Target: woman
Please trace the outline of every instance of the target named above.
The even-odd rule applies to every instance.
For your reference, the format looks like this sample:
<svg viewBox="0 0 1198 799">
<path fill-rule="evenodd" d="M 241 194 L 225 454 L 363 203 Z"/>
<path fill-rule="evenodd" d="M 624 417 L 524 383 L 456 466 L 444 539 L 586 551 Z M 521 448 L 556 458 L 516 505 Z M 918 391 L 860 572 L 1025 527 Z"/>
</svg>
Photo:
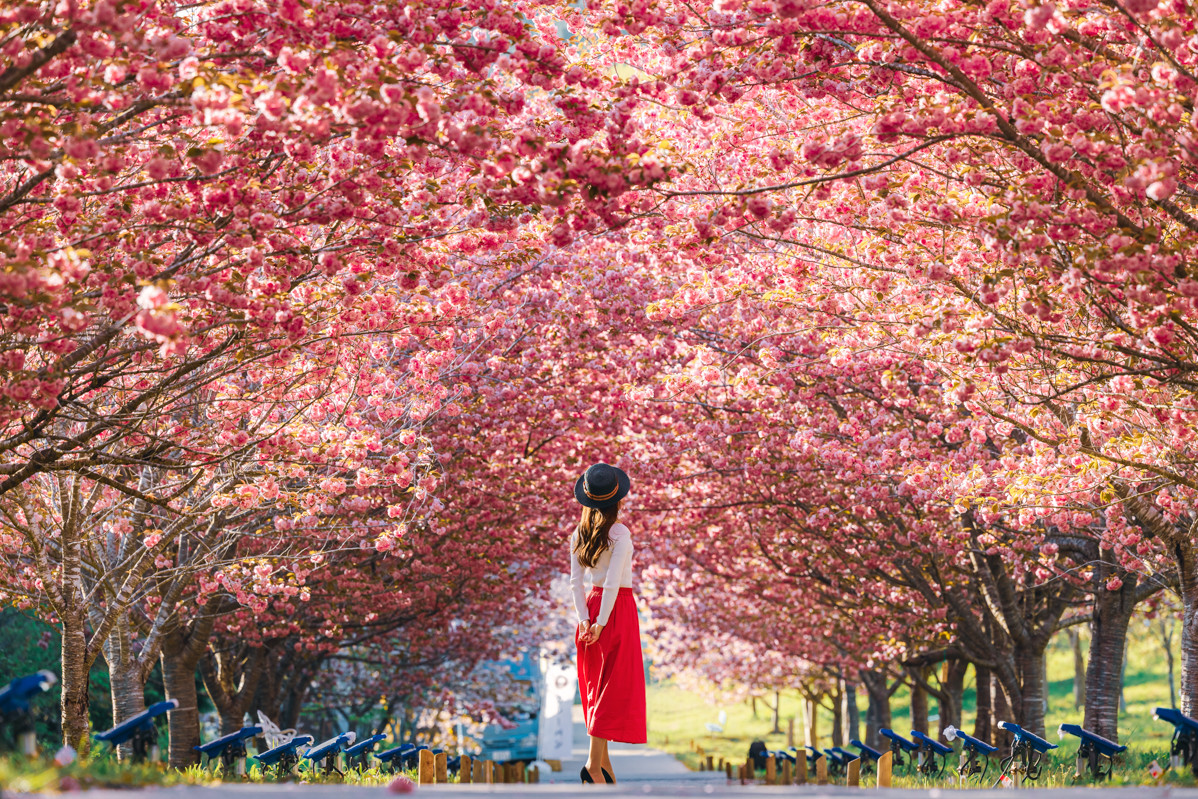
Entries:
<svg viewBox="0 0 1198 799">
<path fill-rule="evenodd" d="M 620 505 L 631 486 L 626 472 L 602 462 L 589 467 L 576 483 L 574 496 L 584 509 L 570 543 L 571 584 L 578 621 L 576 637 L 579 688 L 590 742 L 588 761 L 579 773 L 583 783 L 591 783 L 602 777 L 605 782 L 615 783 L 607 742 L 646 743 L 645 686 L 638 617 L 631 585 L 631 530 L 617 521 Z M 584 577 L 588 577 L 593 586 L 589 593 L 584 593 Z"/>
</svg>

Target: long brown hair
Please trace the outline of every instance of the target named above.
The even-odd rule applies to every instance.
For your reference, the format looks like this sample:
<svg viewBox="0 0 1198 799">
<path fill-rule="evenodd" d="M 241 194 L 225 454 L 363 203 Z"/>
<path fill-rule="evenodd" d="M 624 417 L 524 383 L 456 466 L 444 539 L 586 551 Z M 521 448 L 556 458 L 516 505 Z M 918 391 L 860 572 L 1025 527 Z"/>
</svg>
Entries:
<svg viewBox="0 0 1198 799">
<path fill-rule="evenodd" d="M 576 531 L 577 535 L 574 550 L 578 556 L 579 563 L 585 567 L 592 568 L 596 565 L 601 554 L 611 546 L 610 529 L 618 519 L 619 503 L 607 509 L 584 508 Z"/>
</svg>

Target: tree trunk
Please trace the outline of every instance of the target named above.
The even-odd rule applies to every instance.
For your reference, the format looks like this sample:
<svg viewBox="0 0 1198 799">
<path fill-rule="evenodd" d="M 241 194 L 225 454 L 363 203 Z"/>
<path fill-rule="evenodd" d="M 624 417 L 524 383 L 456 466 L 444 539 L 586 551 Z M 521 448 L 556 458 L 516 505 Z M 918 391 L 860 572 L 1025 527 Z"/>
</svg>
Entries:
<svg viewBox="0 0 1198 799">
<path fill-rule="evenodd" d="M 261 647 L 252 647 L 244 663 L 239 663 L 238 653 L 210 653 L 202 657 L 198 665 L 208 694 L 216 708 L 221 721 L 222 736 L 238 731 L 243 726 L 245 713 L 250 706 L 256 694 L 268 656 Z M 277 716 L 267 712 L 274 721 Z"/>
<path fill-rule="evenodd" d="M 938 738 L 943 741 L 943 734 L 948 725 L 960 729 L 962 722 L 964 683 L 969 664 L 965 659 L 956 658 L 945 661 L 942 667 L 940 682 L 941 696 L 939 706 Z"/>
<path fill-rule="evenodd" d="M 890 701 L 890 694 L 885 673 L 862 670 L 861 675 L 861 680 L 866 689 L 868 701 L 866 716 L 866 737 L 865 742 L 870 746 L 876 748 L 882 748 L 881 736 L 878 731 L 883 728 L 890 728 L 892 724 Z"/>
<path fill-rule="evenodd" d="M 1135 606 L 1134 597 L 1137 579 L 1135 575 L 1127 574 L 1122 588 L 1116 592 L 1099 588 L 1094 598 L 1088 666 L 1086 670 L 1084 694 L 1085 701 L 1084 728 L 1113 741 L 1118 741 L 1118 719 L 1128 626 Z"/>
<path fill-rule="evenodd" d="M 1067 632 L 1073 654 L 1074 675 L 1073 682 L 1073 698 L 1075 710 L 1086 706 L 1086 661 L 1080 645 L 1080 633 L 1076 627 L 1071 627 Z"/>
<path fill-rule="evenodd" d="M 1170 700 L 1170 708 L 1177 708 L 1176 693 L 1175 668 L 1172 646 L 1174 627 L 1174 620 L 1162 614 L 1157 618 L 1157 625 L 1160 635 L 1166 661 Z"/>
<path fill-rule="evenodd" d="M 280 711 L 281 720 L 276 723 L 283 729 L 298 727 L 300 714 L 310 679 L 304 674 L 305 679 L 294 679 L 292 685 L 287 694 L 287 698 Z"/>
<path fill-rule="evenodd" d="M 998 721 L 1011 720 L 1011 702 L 1005 685 L 999 679 L 994 679 L 992 674 L 991 684 L 992 690 L 991 697 L 992 719 L 991 727 L 994 745 L 1000 750 L 995 754 L 999 760 L 1010 755 L 1011 736 L 998 726 Z"/>
<path fill-rule="evenodd" d="M 179 708 L 168 715 L 169 734 L 169 763 L 172 768 L 181 769 L 199 762 L 199 753 L 193 749 L 201 743 L 199 724 L 198 697 L 195 683 L 196 665 L 193 659 L 184 656 L 173 648 L 169 639 L 164 644 L 161 654 L 162 672 L 167 699 L 178 699 Z"/>
<path fill-rule="evenodd" d="M 837 690 L 832 696 L 832 705 L 833 719 L 831 737 L 833 747 L 843 747 L 847 743 L 843 736 L 844 730 L 843 715 L 843 692 L 841 687 L 841 683 L 837 682 Z"/>
<path fill-rule="evenodd" d="M 857 693 L 857 683 L 847 680 L 842 680 L 842 716 L 844 727 L 843 740 L 850 742 L 860 738 L 860 717 Z"/>
<path fill-rule="evenodd" d="M 108 664 L 109 671 L 114 727 L 145 710 L 145 683 L 142 673 L 142 664 L 130 650 L 127 625 L 122 621 L 117 621 L 103 646 L 105 659 Z M 117 757 L 123 761 L 133 756 L 132 744 L 123 744 L 117 748 Z"/>
<path fill-rule="evenodd" d="M 772 709 L 772 734 L 781 734 L 782 731 L 780 727 L 780 691 L 775 690 L 774 697 L 774 703 Z"/>
<path fill-rule="evenodd" d="M 975 666 L 976 700 L 976 714 L 973 737 L 987 743 L 992 743 L 992 686 L 993 682 L 989 669 L 979 666 Z"/>
<path fill-rule="evenodd" d="M 1174 543 L 1175 557 L 1179 567 L 1179 589 L 1182 605 L 1180 652 L 1181 670 L 1179 690 L 1180 709 L 1183 714 L 1192 717 L 1198 714 L 1198 565 L 1195 561 L 1193 546 L 1188 542 Z"/>
<path fill-rule="evenodd" d="M 1119 711 L 1126 714 L 1127 708 L 1126 697 L 1124 692 L 1128 651 L 1128 642 L 1125 638 L 1123 650 L 1123 661 L 1120 669 L 1119 682 Z"/>
<path fill-rule="evenodd" d="M 88 752 L 90 745 L 89 703 L 88 687 L 90 673 L 86 663 L 87 641 L 82 619 L 63 618 L 61 642 L 61 720 L 64 744 L 72 747 L 82 755 Z"/>
<path fill-rule="evenodd" d="M 815 747 L 818 746 L 818 725 L 817 704 L 814 698 L 804 695 L 802 701 L 804 727 L 805 741 L 806 745 Z"/>
<path fill-rule="evenodd" d="M 1045 715 L 1046 687 L 1044 664 L 1044 647 L 1034 644 L 1026 646 L 1016 646 L 1015 659 L 1019 675 L 1020 693 L 1020 707 L 1011 709 L 1018 711 L 1016 722 L 1025 729 L 1041 737 L 1045 736 Z"/>
<path fill-rule="evenodd" d="M 927 734 L 928 730 L 928 695 L 919 681 L 927 678 L 927 670 L 925 666 L 912 667 L 913 678 L 910 683 L 910 721 L 912 730 Z"/>
</svg>

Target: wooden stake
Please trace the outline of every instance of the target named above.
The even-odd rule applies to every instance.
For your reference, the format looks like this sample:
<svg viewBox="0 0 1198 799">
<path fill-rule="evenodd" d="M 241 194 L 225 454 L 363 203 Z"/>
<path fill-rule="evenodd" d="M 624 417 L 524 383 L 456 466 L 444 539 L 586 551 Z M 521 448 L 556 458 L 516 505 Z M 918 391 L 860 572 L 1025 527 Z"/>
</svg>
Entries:
<svg viewBox="0 0 1198 799">
<path fill-rule="evenodd" d="M 767 785 L 777 785 L 777 770 L 775 756 L 771 754 L 767 756 L 765 763 L 765 770 L 766 774 L 765 779 Z"/>
<path fill-rule="evenodd" d="M 817 785 L 823 786 L 828 784 L 827 764 L 825 756 L 821 755 L 816 758 L 816 781 Z"/>
<path fill-rule="evenodd" d="M 882 754 L 877 763 L 877 788 L 890 788 L 891 786 L 893 753 L 889 751 Z"/>
<path fill-rule="evenodd" d="M 861 763 L 860 758 L 855 758 L 849 762 L 848 766 L 847 783 L 848 787 L 860 787 L 860 767 Z"/>
<path fill-rule="evenodd" d="M 448 783 L 447 764 L 447 753 L 442 752 L 434 756 L 435 776 L 436 783 Z"/>
<path fill-rule="evenodd" d="M 472 760 L 472 775 L 471 779 L 472 783 L 485 783 L 484 768 L 484 761 L 480 760 Z"/>
<path fill-rule="evenodd" d="M 468 784 L 471 782 L 472 774 L 472 761 L 470 757 L 466 755 L 461 755 L 459 773 L 459 783 Z"/>
<path fill-rule="evenodd" d="M 793 771 L 791 763 L 789 760 L 784 760 L 782 766 L 782 785 L 789 785 L 793 784 Z"/>
<path fill-rule="evenodd" d="M 436 780 L 435 763 L 435 758 L 431 750 L 425 749 L 419 751 L 418 762 L 418 783 L 422 785 L 425 784 L 435 784 Z"/>
<path fill-rule="evenodd" d="M 487 784 L 491 784 L 495 783 L 495 770 L 496 764 L 490 760 L 486 760 L 483 764 L 483 781 Z"/>
<path fill-rule="evenodd" d="M 732 763 L 728 761 L 724 763 L 724 770 L 728 781 L 731 782 L 733 778 L 732 772 L 733 768 Z"/>
<path fill-rule="evenodd" d="M 535 784 L 539 784 L 539 767 L 535 766 L 529 771 L 529 782 Z"/>
<path fill-rule="evenodd" d="M 712 755 L 708 754 L 706 757 L 706 771 L 714 771 L 714 759 Z"/>
<path fill-rule="evenodd" d="M 799 751 L 796 757 L 796 766 L 795 783 L 799 785 L 805 785 L 808 780 L 808 762 L 805 751 Z"/>
</svg>

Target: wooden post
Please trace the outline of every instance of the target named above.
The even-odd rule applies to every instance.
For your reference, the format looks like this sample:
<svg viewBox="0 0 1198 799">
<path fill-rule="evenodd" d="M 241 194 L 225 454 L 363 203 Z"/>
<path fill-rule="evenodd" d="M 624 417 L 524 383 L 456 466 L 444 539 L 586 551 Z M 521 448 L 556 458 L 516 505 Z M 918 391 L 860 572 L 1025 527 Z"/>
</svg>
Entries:
<svg viewBox="0 0 1198 799">
<path fill-rule="evenodd" d="M 793 784 L 793 772 L 791 762 L 788 760 L 784 760 L 782 766 L 782 785 L 789 785 Z"/>
<path fill-rule="evenodd" d="M 827 785 L 828 783 L 827 764 L 825 756 L 821 755 L 816 758 L 816 784 L 822 786 Z"/>
<path fill-rule="evenodd" d="M 483 781 L 487 784 L 491 784 L 495 783 L 495 768 L 496 764 L 490 760 L 486 760 L 483 764 Z"/>
<path fill-rule="evenodd" d="M 891 788 L 892 767 L 893 753 L 888 751 L 882 754 L 877 763 L 877 788 Z"/>
<path fill-rule="evenodd" d="M 796 756 L 796 766 L 795 783 L 799 785 L 805 785 L 808 780 L 808 762 L 805 751 L 799 751 Z"/>
<path fill-rule="evenodd" d="M 431 750 L 425 749 L 419 751 L 418 762 L 418 783 L 422 785 L 425 784 L 435 784 L 436 780 L 435 765 L 435 758 Z"/>
<path fill-rule="evenodd" d="M 434 756 L 435 776 L 436 783 L 448 783 L 447 764 L 447 753 L 442 752 Z"/>
<path fill-rule="evenodd" d="M 731 761 L 725 761 L 724 764 L 724 770 L 728 781 L 731 782 L 733 778 L 732 771 L 733 767 Z"/>
<path fill-rule="evenodd" d="M 751 781 L 755 781 L 757 777 L 756 773 L 755 764 L 752 758 L 747 758 L 745 764 L 746 777 Z"/>
<path fill-rule="evenodd" d="M 771 754 L 767 756 L 765 763 L 765 770 L 766 774 L 765 779 L 767 785 L 776 785 L 777 772 L 775 756 Z"/>
<path fill-rule="evenodd" d="M 470 757 L 466 755 L 461 755 L 460 759 L 459 778 L 459 783 L 466 784 L 471 783 L 472 775 L 472 761 Z"/>
<path fill-rule="evenodd" d="M 472 783 L 485 783 L 484 766 L 484 761 L 476 759 L 472 761 L 472 775 L 471 779 Z"/>
<path fill-rule="evenodd" d="M 848 787 L 860 787 L 860 767 L 861 763 L 860 758 L 855 758 L 849 762 L 848 766 L 847 783 Z"/>
<path fill-rule="evenodd" d="M 539 766 L 534 766 L 529 772 L 529 782 L 535 784 L 539 784 Z"/>
<path fill-rule="evenodd" d="M 708 754 L 706 757 L 706 771 L 713 771 L 715 767 L 714 764 L 714 759 L 713 755 Z"/>
</svg>

